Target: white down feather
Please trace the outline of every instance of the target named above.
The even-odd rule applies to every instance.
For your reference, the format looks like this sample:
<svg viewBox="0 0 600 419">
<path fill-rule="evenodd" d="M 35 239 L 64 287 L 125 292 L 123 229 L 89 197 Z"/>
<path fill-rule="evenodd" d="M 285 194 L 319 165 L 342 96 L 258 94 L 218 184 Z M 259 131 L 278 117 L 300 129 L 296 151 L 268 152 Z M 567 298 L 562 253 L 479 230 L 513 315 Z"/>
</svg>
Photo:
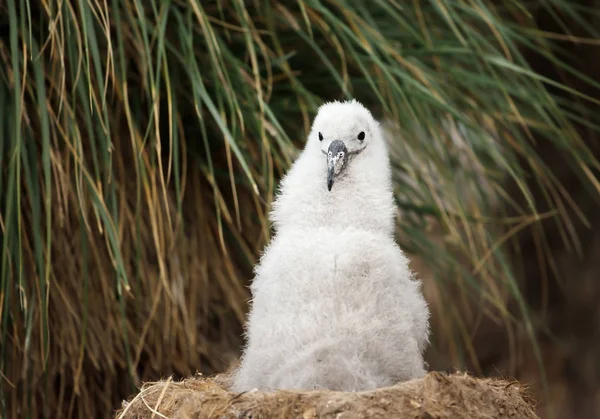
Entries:
<svg viewBox="0 0 600 419">
<path fill-rule="evenodd" d="M 233 391 L 324 388 L 341 391 L 361 391 L 385 386 L 425 375 L 423 355 L 429 336 L 429 311 L 417 281 L 410 270 L 407 259 L 393 239 L 395 210 L 388 153 L 379 125 L 368 110 L 356 101 L 327 103 L 320 108 L 304 149 L 283 180 L 271 214 L 276 233 L 256 268 L 251 290 L 252 300 L 246 328 L 246 346 L 239 366 L 233 375 Z M 349 151 L 363 147 L 361 152 L 351 157 L 345 170 L 336 179 L 330 192 L 327 188 L 327 162 L 323 150 L 335 139 L 343 140 Z M 360 142 L 357 137 L 362 130 L 366 138 Z"/>
</svg>

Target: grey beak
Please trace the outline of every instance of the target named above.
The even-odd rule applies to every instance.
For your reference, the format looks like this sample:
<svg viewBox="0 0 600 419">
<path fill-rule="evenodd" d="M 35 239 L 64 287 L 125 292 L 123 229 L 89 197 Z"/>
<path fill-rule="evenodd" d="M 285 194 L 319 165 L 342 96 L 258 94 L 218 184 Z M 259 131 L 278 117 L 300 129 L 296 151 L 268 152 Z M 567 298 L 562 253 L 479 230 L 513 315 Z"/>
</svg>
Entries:
<svg viewBox="0 0 600 419">
<path fill-rule="evenodd" d="M 328 149 L 327 156 L 327 186 L 329 191 L 331 191 L 334 181 L 335 177 L 345 168 L 348 154 L 348 150 L 343 142 L 339 140 L 334 140 L 330 145 Z"/>
<path fill-rule="evenodd" d="M 328 191 L 331 191 L 333 185 L 334 179 L 334 168 L 333 164 L 328 164 L 327 184 Z"/>
</svg>

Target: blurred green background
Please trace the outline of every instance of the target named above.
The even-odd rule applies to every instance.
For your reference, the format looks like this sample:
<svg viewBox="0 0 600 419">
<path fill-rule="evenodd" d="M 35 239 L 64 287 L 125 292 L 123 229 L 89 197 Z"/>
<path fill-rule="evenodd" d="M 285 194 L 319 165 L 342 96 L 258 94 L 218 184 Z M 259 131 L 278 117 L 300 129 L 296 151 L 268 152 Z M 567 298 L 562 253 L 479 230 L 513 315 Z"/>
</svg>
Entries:
<svg viewBox="0 0 600 419">
<path fill-rule="evenodd" d="M 515 377 L 531 388 L 543 417 L 572 418 L 600 416 L 600 189 L 598 160 L 600 45 L 600 5 L 596 1 L 375 0 L 371 1 L 147 0 L 5 0 L 0 2 L 0 417 L 108 417 L 143 381 L 222 371 L 238 357 L 252 268 L 271 234 L 268 215 L 279 181 L 303 144 L 318 106 L 325 101 L 357 97 L 383 122 L 390 140 L 398 205 L 397 238 L 423 280 L 425 295 L 431 306 L 433 337 L 427 357 L 431 370 L 467 370 L 476 375 Z"/>
</svg>

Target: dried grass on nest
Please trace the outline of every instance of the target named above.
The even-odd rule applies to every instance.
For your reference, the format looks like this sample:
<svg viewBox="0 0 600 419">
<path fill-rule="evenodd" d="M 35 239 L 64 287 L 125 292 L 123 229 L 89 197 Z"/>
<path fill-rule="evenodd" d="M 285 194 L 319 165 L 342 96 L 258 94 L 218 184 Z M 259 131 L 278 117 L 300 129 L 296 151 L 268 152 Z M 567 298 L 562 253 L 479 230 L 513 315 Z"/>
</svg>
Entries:
<svg viewBox="0 0 600 419">
<path fill-rule="evenodd" d="M 325 391 L 280 391 L 271 393 L 253 392 L 238 394 L 227 391 L 227 381 L 221 375 L 213 378 L 194 377 L 178 382 L 169 380 L 145 384 L 139 393 L 116 414 L 117 419 L 158 417 L 177 418 L 346 418 L 369 417 L 436 418 L 440 417 L 463 418 L 496 418 L 500 417 L 537 418 L 532 400 L 518 382 L 495 379 L 479 379 L 461 373 L 449 375 L 433 371 L 423 378 L 372 391 L 352 393 Z"/>
</svg>

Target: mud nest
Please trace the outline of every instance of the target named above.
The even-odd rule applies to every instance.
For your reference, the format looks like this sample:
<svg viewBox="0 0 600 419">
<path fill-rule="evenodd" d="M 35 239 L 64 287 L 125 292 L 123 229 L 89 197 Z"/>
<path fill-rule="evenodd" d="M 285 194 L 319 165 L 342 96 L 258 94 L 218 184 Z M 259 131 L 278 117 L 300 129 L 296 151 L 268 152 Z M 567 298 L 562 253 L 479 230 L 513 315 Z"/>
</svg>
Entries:
<svg viewBox="0 0 600 419">
<path fill-rule="evenodd" d="M 211 378 L 196 377 L 177 382 L 169 380 L 145 384 L 140 392 L 117 413 L 116 418 L 253 418 L 334 418 L 338 419 L 361 418 L 418 418 L 422 419 L 445 418 L 537 418 L 532 401 L 519 383 L 493 379 L 477 379 L 464 374 L 446 374 L 433 371 L 423 378 L 372 391 L 352 393 L 325 391 L 280 391 L 271 393 L 253 392 L 239 394 L 228 392 L 226 377 L 218 376 Z"/>
</svg>

